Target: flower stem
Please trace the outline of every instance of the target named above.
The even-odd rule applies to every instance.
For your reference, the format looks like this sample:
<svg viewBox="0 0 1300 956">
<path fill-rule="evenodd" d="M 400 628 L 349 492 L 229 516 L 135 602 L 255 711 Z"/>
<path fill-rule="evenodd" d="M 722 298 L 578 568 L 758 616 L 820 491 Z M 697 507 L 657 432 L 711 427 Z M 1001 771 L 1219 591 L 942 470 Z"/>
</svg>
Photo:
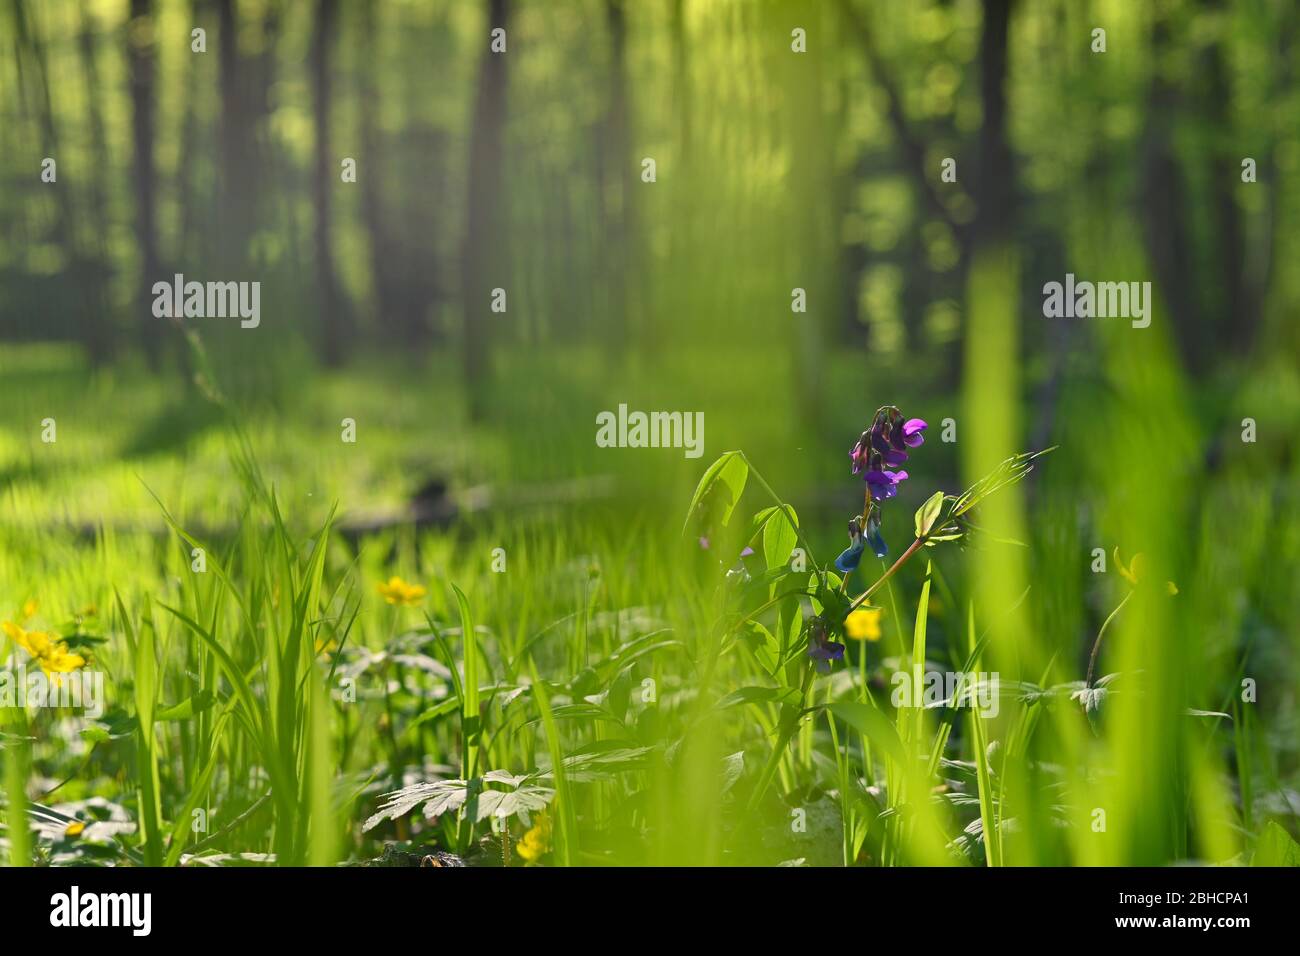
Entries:
<svg viewBox="0 0 1300 956">
<path fill-rule="evenodd" d="M 920 548 L 925 542 L 925 538 L 917 538 L 886 572 L 849 606 L 850 612 L 856 609 L 870 597 L 876 590 L 890 579 L 906 561 L 910 559 Z"/>
<path fill-rule="evenodd" d="M 1103 622 L 1093 646 L 1090 656 L 1085 685 L 1090 690 L 1093 686 L 1095 668 L 1102 639 L 1111 622 L 1132 596 L 1134 592 L 1130 591 Z"/>
<path fill-rule="evenodd" d="M 751 813 L 755 810 L 775 775 L 786 748 L 798 728 L 813 677 L 814 670 L 811 660 L 806 667 L 797 707 L 786 705 L 779 724 L 777 740 L 747 803 L 746 812 Z"/>
</svg>

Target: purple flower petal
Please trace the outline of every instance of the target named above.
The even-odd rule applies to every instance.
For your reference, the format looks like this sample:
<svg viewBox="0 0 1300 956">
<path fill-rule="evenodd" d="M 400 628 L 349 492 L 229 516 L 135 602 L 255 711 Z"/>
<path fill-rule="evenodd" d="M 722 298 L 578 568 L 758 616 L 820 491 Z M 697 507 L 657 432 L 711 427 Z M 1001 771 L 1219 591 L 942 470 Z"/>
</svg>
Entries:
<svg viewBox="0 0 1300 956">
<path fill-rule="evenodd" d="M 907 471 L 894 471 L 874 469 L 865 473 L 864 478 L 870 489 L 873 498 L 878 501 L 886 500 L 895 496 L 897 492 L 897 484 L 908 477 Z"/>
<path fill-rule="evenodd" d="M 923 444 L 924 438 L 921 433 L 928 427 L 927 423 L 923 420 L 919 419 L 909 419 L 902 425 L 902 434 L 904 443 L 910 447 L 917 447 Z"/>
</svg>

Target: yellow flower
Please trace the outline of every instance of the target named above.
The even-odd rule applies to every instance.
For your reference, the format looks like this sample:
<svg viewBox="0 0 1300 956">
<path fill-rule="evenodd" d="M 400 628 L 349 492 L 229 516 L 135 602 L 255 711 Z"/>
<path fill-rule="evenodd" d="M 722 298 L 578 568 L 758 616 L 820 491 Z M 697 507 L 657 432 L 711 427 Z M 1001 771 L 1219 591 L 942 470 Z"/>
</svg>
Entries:
<svg viewBox="0 0 1300 956">
<path fill-rule="evenodd" d="M 421 586 L 407 583 L 394 574 L 387 583 L 380 583 L 377 587 L 378 593 L 391 605 L 415 605 L 426 593 L 426 589 Z"/>
<path fill-rule="evenodd" d="M 67 826 L 64 832 L 66 837 L 75 837 L 81 834 L 85 829 L 85 823 L 78 821 L 74 821 Z"/>
<path fill-rule="evenodd" d="M 1145 576 L 1146 564 L 1144 554 L 1140 552 L 1134 554 L 1127 568 L 1123 563 L 1117 546 L 1113 551 L 1113 556 L 1120 574 L 1136 588 Z M 1166 593 L 1172 596 L 1179 593 L 1177 586 L 1171 581 L 1166 581 L 1165 586 Z"/>
<path fill-rule="evenodd" d="M 516 844 L 516 852 L 525 862 L 530 864 L 538 862 L 551 848 L 551 821 L 548 813 L 544 811 L 537 816 L 535 825 L 525 833 L 521 840 Z"/>
<path fill-rule="evenodd" d="M 5 633 L 37 661 L 41 668 L 48 673 L 68 673 L 85 665 L 85 659 L 70 650 L 55 634 L 39 631 L 28 631 L 11 621 L 5 621 L 2 626 Z"/>
<path fill-rule="evenodd" d="M 39 600 L 32 598 L 26 601 L 22 608 L 22 620 L 25 622 L 36 614 L 39 608 Z"/>
<path fill-rule="evenodd" d="M 880 621 L 883 612 L 882 608 L 861 608 L 850 612 L 845 621 L 845 629 L 848 637 L 856 640 L 879 641 L 882 636 Z"/>
</svg>

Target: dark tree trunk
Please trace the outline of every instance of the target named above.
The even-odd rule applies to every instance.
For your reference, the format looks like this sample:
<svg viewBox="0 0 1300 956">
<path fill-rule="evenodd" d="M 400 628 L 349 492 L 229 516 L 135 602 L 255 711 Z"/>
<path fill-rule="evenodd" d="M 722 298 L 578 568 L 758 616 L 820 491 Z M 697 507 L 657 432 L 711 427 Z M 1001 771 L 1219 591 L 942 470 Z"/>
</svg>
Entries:
<svg viewBox="0 0 1300 956">
<path fill-rule="evenodd" d="M 1208 150 L 1211 166 L 1210 175 L 1215 242 L 1215 260 L 1220 270 L 1220 287 L 1216 298 L 1221 306 L 1213 312 L 1217 317 L 1216 327 L 1209 331 L 1214 353 L 1222 351 L 1244 354 L 1252 347 L 1259 324 L 1259 304 L 1251 300 L 1246 280 L 1244 228 L 1236 194 L 1241 187 L 1238 143 L 1232 134 L 1231 84 L 1225 59 L 1224 40 L 1219 37 L 1205 49 L 1202 74 L 1206 82 L 1207 118 L 1216 135 Z M 1210 17 L 1223 15 L 1222 0 L 1205 0 L 1203 6 Z"/>
<path fill-rule="evenodd" d="M 1166 14 L 1157 12 L 1152 21 L 1150 38 L 1151 82 L 1147 96 L 1147 122 L 1142 145 L 1142 183 L 1144 234 L 1145 243 L 1173 329 L 1179 330 L 1178 340 L 1190 369 L 1201 368 L 1200 332 L 1201 310 L 1187 279 L 1193 274 L 1193 255 L 1184 211 L 1187 207 L 1187 194 L 1183 172 L 1175 152 L 1173 132 L 1180 106 L 1178 94 L 1165 78 L 1163 67 L 1169 42 L 1170 25 Z"/>
<path fill-rule="evenodd" d="M 363 4 L 361 15 L 360 81 L 360 149 L 358 183 L 361 193 L 361 210 L 367 233 L 374 309 L 376 325 L 386 332 L 400 333 L 395 310 L 397 305 L 394 289 L 394 266 L 396 251 L 392 240 L 384 205 L 383 186 L 387 173 L 384 161 L 386 154 L 385 144 L 381 143 L 376 117 L 380 100 L 380 92 L 377 80 L 377 55 L 375 47 L 375 24 L 379 2 Z"/>
<path fill-rule="evenodd" d="M 337 30 L 338 0 L 319 0 L 311 50 L 312 93 L 316 140 L 313 164 L 314 236 L 316 290 L 321 322 L 321 355 L 327 365 L 337 366 L 351 344 L 347 318 L 342 304 L 332 258 L 332 198 L 335 179 L 339 169 L 331 147 L 331 108 L 330 59 Z"/>
<path fill-rule="evenodd" d="M 491 334 L 489 324 L 501 318 L 490 310 L 491 289 L 507 287 L 506 243 L 501 220 L 500 196 L 503 186 L 503 161 L 507 82 L 507 58 L 511 53 L 492 53 L 485 35 L 471 133 L 466 231 L 463 246 L 463 277 L 462 300 L 464 319 L 463 370 L 470 420 L 480 420 L 485 416 L 491 369 Z M 507 27 L 508 0 L 487 0 L 489 30 Z M 516 298 L 514 308 L 521 306 Z"/>
<path fill-rule="evenodd" d="M 1015 174 L 1013 155 L 1007 138 L 1006 121 L 1006 85 L 1008 69 L 1008 37 L 1013 0 L 984 0 L 980 52 L 980 84 L 983 119 L 978 142 L 978 165 L 975 192 L 977 207 L 973 236 L 975 242 L 994 244 L 1010 240 L 1014 228 Z"/>
<path fill-rule="evenodd" d="M 218 0 L 219 83 L 221 107 L 219 129 L 220 168 L 218 177 L 220 196 L 217 212 L 218 232 L 218 258 L 223 269 L 236 272 L 243 270 L 246 260 L 248 239 L 252 229 L 252 209 L 260 176 L 255 164 L 251 140 L 252 114 L 249 89 L 252 79 L 252 63 L 239 54 L 236 0 Z"/>
<path fill-rule="evenodd" d="M 625 348 L 630 324 L 629 272 L 633 262 L 629 247 L 630 238 L 633 233 L 632 214 L 634 164 L 629 138 L 629 100 L 627 94 L 625 57 L 626 41 L 626 13 L 623 0 L 606 0 L 605 9 L 610 46 L 609 81 L 605 115 L 599 141 L 599 204 L 602 234 L 600 257 L 604 269 L 603 284 L 607 292 L 606 325 L 611 351 L 617 354 Z"/>
<path fill-rule="evenodd" d="M 156 197 L 153 161 L 154 126 L 154 88 L 155 66 L 153 44 L 152 0 L 131 0 L 130 59 L 130 87 L 132 108 L 133 188 L 135 203 L 135 229 L 141 260 L 135 303 L 139 324 L 140 344 L 151 368 L 159 367 L 163 340 L 170 332 L 165 319 L 154 318 L 152 308 L 152 284 L 166 278 L 162 273 L 156 233 Z M 180 323 L 180 316 L 176 314 L 171 320 Z"/>
<path fill-rule="evenodd" d="M 104 94 L 98 71 L 96 41 L 89 21 L 82 10 L 78 45 L 84 81 L 84 93 L 88 106 L 90 137 L 95 170 L 89 189 L 89 215 L 94 225 L 94 251 L 85 264 L 88 272 L 84 286 L 86 317 L 84 338 L 92 363 L 103 364 L 112 358 L 116 348 L 113 317 L 106 292 L 107 277 L 109 273 L 107 237 L 110 233 L 107 193 L 110 159 L 103 117 Z"/>
</svg>

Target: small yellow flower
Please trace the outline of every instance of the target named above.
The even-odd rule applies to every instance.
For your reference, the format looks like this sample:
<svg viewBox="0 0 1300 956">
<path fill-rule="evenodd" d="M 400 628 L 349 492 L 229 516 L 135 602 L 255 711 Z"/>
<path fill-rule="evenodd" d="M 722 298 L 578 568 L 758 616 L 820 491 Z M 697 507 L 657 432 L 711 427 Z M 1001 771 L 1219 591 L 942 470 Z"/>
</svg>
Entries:
<svg viewBox="0 0 1300 956">
<path fill-rule="evenodd" d="M 85 823 L 78 821 L 74 821 L 67 826 L 64 832 L 66 837 L 75 837 L 80 835 L 85 829 Z"/>
<path fill-rule="evenodd" d="M 883 612 L 882 608 L 861 608 L 851 612 L 845 620 L 845 629 L 848 637 L 856 640 L 877 641 L 881 639 L 882 633 L 880 622 Z"/>
<path fill-rule="evenodd" d="M 39 608 L 39 600 L 32 598 L 26 601 L 22 608 L 22 621 L 25 622 L 34 616 L 37 612 Z"/>
<path fill-rule="evenodd" d="M 1132 586 L 1137 587 L 1145 576 L 1146 566 L 1146 561 L 1143 553 L 1139 552 L 1134 554 L 1127 568 L 1123 563 L 1117 546 L 1113 551 L 1113 556 L 1119 572 Z M 1165 581 L 1165 592 L 1171 596 L 1179 594 L 1177 586 L 1171 581 Z"/>
<path fill-rule="evenodd" d="M 543 855 L 550 851 L 552 827 L 549 814 L 544 810 L 537 816 L 535 825 L 525 833 L 521 840 L 516 844 L 516 852 L 526 863 L 531 864 L 538 862 Z"/>
<path fill-rule="evenodd" d="M 410 606 L 416 604 L 426 593 L 426 588 L 406 582 L 394 574 L 387 583 L 379 583 L 377 587 L 378 592 L 388 604 Z"/>
<path fill-rule="evenodd" d="M 70 651 L 66 644 L 59 640 L 58 635 L 40 631 L 29 631 L 11 621 L 5 621 L 2 626 L 5 633 L 37 661 L 41 668 L 48 673 L 68 673 L 85 665 L 85 659 L 79 655 Z"/>
</svg>

